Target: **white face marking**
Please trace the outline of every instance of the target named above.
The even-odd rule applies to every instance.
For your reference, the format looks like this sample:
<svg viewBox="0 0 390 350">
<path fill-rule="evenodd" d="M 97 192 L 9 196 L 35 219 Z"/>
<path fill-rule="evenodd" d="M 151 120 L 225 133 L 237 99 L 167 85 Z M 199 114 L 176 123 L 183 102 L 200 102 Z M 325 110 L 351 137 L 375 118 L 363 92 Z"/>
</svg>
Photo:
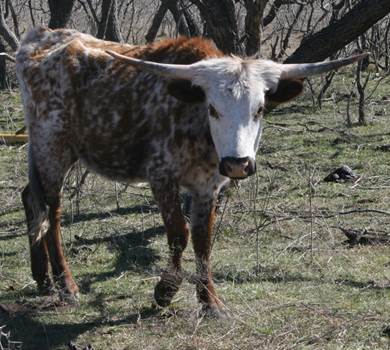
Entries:
<svg viewBox="0 0 390 350">
<path fill-rule="evenodd" d="M 211 134 L 220 160 L 226 157 L 232 157 L 239 158 L 248 157 L 255 159 L 256 152 L 260 142 L 262 127 L 261 113 L 257 115 L 259 110 L 265 106 L 265 92 L 276 89 L 280 74 L 277 64 L 270 61 L 262 61 L 256 60 L 244 61 L 235 57 L 226 58 L 203 61 L 203 68 L 200 64 L 199 74 L 193 79 L 193 83 L 204 88 L 210 105 L 216 110 L 218 117 L 211 115 L 209 117 Z"/>
</svg>

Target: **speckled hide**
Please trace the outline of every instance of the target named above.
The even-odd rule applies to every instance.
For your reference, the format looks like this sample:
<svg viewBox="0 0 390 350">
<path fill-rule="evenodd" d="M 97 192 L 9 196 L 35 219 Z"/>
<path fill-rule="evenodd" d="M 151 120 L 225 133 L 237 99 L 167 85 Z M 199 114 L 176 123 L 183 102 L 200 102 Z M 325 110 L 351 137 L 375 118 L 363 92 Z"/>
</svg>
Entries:
<svg viewBox="0 0 390 350">
<path fill-rule="evenodd" d="M 223 55 L 210 41 L 199 38 L 170 39 L 144 46 L 133 46 L 103 41 L 72 30 L 52 30 L 37 28 L 28 33 L 16 55 L 17 72 L 22 93 L 26 123 L 29 133 L 29 182 L 22 194 L 27 220 L 30 243 L 32 274 L 42 292 L 50 291 L 53 277 L 65 295 L 74 296 L 78 291 L 62 251 L 60 228 L 61 194 L 64 177 L 72 165 L 79 159 L 88 168 L 108 178 L 123 181 L 148 181 L 159 206 L 166 229 L 170 254 L 168 268 L 155 288 L 155 301 L 162 306 L 168 305 L 182 282 L 181 257 L 189 239 L 189 228 L 182 213 L 178 188 L 185 187 L 192 195 L 191 234 L 196 259 L 197 273 L 196 285 L 198 297 L 205 310 L 219 314 L 222 305 L 214 290 L 209 263 L 216 198 L 221 187 L 229 182 L 229 178 L 241 179 L 256 173 L 255 158 L 261 136 L 263 111 L 269 107 L 292 99 L 302 93 L 304 77 L 325 72 L 366 58 L 366 53 L 339 60 L 318 63 L 285 65 L 267 60 Z M 53 275 L 49 275 L 49 263 Z"/>
<path fill-rule="evenodd" d="M 60 225 L 60 204 L 63 179 L 73 163 L 79 160 L 88 168 L 110 179 L 124 181 L 149 181 L 165 223 L 171 255 L 168 269 L 155 289 L 155 300 L 162 306 L 169 304 L 182 279 L 180 263 L 182 252 L 187 244 L 189 229 L 181 211 L 179 187 L 184 186 L 193 195 L 192 216 L 192 235 L 199 275 L 197 286 L 199 299 L 205 307 L 214 310 L 221 305 L 213 289 L 209 266 L 210 245 L 215 199 L 220 188 L 229 179 L 219 174 L 217 154 L 210 135 L 206 103 L 183 102 L 170 94 L 171 90 L 181 90 L 180 82 L 172 81 L 139 70 L 114 59 L 103 50 L 109 49 L 125 55 L 159 62 L 192 63 L 208 57 L 218 57 L 222 55 L 211 42 L 199 38 L 168 40 L 145 46 L 133 46 L 104 41 L 72 30 L 51 30 L 37 27 L 26 36 L 17 54 L 17 72 L 21 87 L 26 123 L 29 133 L 29 184 L 22 193 L 28 222 L 33 276 L 41 292 L 46 292 L 53 286 L 48 266 L 52 265 L 53 277 L 65 293 L 73 295 L 79 292 L 67 265 L 61 248 Z"/>
</svg>

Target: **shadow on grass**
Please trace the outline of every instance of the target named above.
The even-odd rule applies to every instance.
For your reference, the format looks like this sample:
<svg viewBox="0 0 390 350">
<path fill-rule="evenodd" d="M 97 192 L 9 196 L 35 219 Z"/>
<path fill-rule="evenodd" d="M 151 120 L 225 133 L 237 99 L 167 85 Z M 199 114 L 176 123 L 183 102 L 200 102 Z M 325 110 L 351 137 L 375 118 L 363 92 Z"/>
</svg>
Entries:
<svg viewBox="0 0 390 350">
<path fill-rule="evenodd" d="M 320 276 L 310 276 L 304 275 L 298 272 L 293 272 L 283 271 L 276 268 L 268 267 L 261 267 L 259 271 L 256 274 L 256 267 L 246 270 L 234 270 L 229 266 L 222 270 L 221 268 L 213 273 L 213 278 L 217 283 L 226 282 L 234 282 L 235 284 L 256 283 L 266 282 L 277 283 L 284 283 L 309 282 L 319 284 L 317 285 L 332 284 L 340 285 L 365 290 L 390 290 L 390 284 L 379 284 L 371 280 L 361 281 L 350 279 L 342 279 L 330 280 Z"/>
<path fill-rule="evenodd" d="M 145 320 L 159 316 L 160 311 L 152 307 L 143 309 L 139 312 L 131 314 L 121 319 L 115 320 L 108 320 L 104 318 L 99 318 L 92 321 L 68 323 L 51 323 L 39 322 L 34 318 L 39 315 L 34 312 L 28 312 L 10 317 L 0 312 L 0 325 L 7 325 L 6 330 L 11 332 L 11 341 L 19 341 L 23 343 L 23 349 L 34 350 L 50 350 L 58 347 L 65 348 L 70 341 L 74 341 L 79 335 L 94 329 L 100 326 L 115 326 L 129 324 L 135 324 L 141 320 Z"/>
<path fill-rule="evenodd" d="M 87 246 L 104 243 L 109 245 L 109 249 L 113 250 L 117 252 L 114 264 L 114 268 L 108 272 L 93 274 L 89 273 L 81 277 L 80 284 L 81 292 L 88 293 L 92 284 L 101 281 L 118 276 L 123 272 L 130 271 L 150 275 L 157 261 L 159 261 L 160 257 L 155 250 L 149 247 L 153 238 L 157 236 L 163 235 L 165 231 L 164 226 L 157 226 L 141 232 L 132 232 L 121 235 L 114 235 L 106 237 L 86 238 L 80 238 L 73 245 L 73 254 L 77 254 L 77 249 L 83 249 Z"/>
<path fill-rule="evenodd" d="M 276 268 L 268 268 L 262 267 L 257 273 L 255 268 L 244 270 L 235 270 L 230 268 L 232 267 L 228 267 L 225 269 L 220 269 L 213 272 L 213 276 L 214 280 L 218 283 L 225 281 L 229 282 L 233 282 L 237 284 L 254 283 L 266 282 L 277 283 L 302 282 L 314 282 L 323 281 L 322 279 L 305 276 L 299 273 L 292 273 L 284 271 L 279 270 Z"/>
<path fill-rule="evenodd" d="M 93 220 L 100 219 L 106 219 L 115 216 L 119 215 L 119 216 L 132 214 L 159 213 L 157 206 L 151 205 L 138 205 L 134 206 L 125 208 L 121 208 L 109 211 L 103 212 L 81 213 L 74 216 L 72 222 L 70 215 L 64 216 L 62 224 L 64 226 L 68 226 L 75 223 Z"/>
<path fill-rule="evenodd" d="M 12 220 L 8 221 L 0 221 L 0 228 L 8 228 L 10 232 L 12 227 L 12 230 L 17 230 L 21 225 L 23 228 L 26 227 L 26 231 L 27 229 L 27 227 L 22 225 L 25 225 L 25 219 L 21 220 L 13 221 Z"/>
<path fill-rule="evenodd" d="M 365 281 L 358 281 L 350 279 L 339 279 L 335 280 L 336 285 L 341 285 L 350 287 L 354 288 L 370 290 L 390 290 L 390 284 L 386 284 L 382 285 L 377 283 L 376 282 L 371 280 Z"/>
<path fill-rule="evenodd" d="M 20 234 L 16 233 L 14 234 L 12 234 L 0 235 L 0 241 L 5 241 L 10 240 L 21 237 L 25 234 Z M 26 235 L 25 233 L 26 238 L 27 240 L 27 233 Z"/>
</svg>

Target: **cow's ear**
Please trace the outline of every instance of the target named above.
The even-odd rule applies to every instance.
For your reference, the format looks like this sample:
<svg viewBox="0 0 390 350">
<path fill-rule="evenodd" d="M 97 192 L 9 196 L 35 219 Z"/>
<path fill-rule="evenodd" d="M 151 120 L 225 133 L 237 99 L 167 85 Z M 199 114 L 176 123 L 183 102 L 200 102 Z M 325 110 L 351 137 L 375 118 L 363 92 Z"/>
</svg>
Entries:
<svg viewBox="0 0 390 350">
<path fill-rule="evenodd" d="M 295 98 L 301 94 L 303 90 L 303 79 L 281 79 L 275 92 L 268 92 L 266 95 L 266 108 L 272 108 L 282 103 L 286 102 Z"/>
<path fill-rule="evenodd" d="M 184 102 L 191 103 L 203 103 L 206 99 L 205 93 L 201 87 L 194 85 L 189 81 L 185 80 L 172 80 L 168 85 L 168 93 L 171 95 Z"/>
</svg>

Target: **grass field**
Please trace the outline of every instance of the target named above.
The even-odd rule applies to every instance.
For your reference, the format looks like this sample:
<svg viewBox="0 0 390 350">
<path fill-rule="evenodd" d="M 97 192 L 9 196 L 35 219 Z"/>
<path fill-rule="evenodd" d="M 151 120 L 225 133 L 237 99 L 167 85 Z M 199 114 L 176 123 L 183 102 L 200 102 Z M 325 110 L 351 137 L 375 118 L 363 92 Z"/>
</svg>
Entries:
<svg viewBox="0 0 390 350">
<path fill-rule="evenodd" d="M 115 184 L 90 174 L 80 190 L 76 190 L 83 169 L 76 169 L 67 180 L 64 194 L 63 236 L 66 252 L 75 278 L 82 290 L 78 306 L 62 303 L 57 296 L 39 297 L 30 273 L 28 247 L 20 193 L 26 181 L 26 146 L 0 146 L 0 326 L 11 332 L 9 349 L 16 348 L 20 341 L 27 350 L 66 349 L 71 340 L 81 349 L 89 343 L 97 350 L 107 349 L 388 349 L 390 345 L 390 245 L 384 244 L 348 245 L 341 229 L 367 230 L 375 235 L 390 235 L 390 146 L 390 88 L 388 79 L 383 81 L 367 105 L 368 126 L 345 127 L 346 100 L 336 89 L 342 90 L 346 78 L 340 75 L 329 93 L 334 99 L 325 102 L 321 110 L 313 109 L 308 94 L 286 107 L 274 111 L 267 119 L 258 160 L 258 174 L 230 190 L 222 203 L 216 226 L 212 265 L 217 289 L 231 317 L 225 320 L 199 317 L 193 281 L 194 259 L 191 247 L 184 253 L 184 266 L 187 277 L 172 305 L 166 310 L 153 309 L 153 289 L 167 260 L 168 250 L 160 217 L 149 189 Z M 22 125 L 22 114 L 17 92 L 3 92 L 0 97 L 0 131 L 15 130 Z M 321 181 L 329 172 L 342 164 L 347 164 L 360 176 L 356 182 L 335 183 Z M 2 342 L 6 349 L 6 340 L 3 335 Z"/>
</svg>

